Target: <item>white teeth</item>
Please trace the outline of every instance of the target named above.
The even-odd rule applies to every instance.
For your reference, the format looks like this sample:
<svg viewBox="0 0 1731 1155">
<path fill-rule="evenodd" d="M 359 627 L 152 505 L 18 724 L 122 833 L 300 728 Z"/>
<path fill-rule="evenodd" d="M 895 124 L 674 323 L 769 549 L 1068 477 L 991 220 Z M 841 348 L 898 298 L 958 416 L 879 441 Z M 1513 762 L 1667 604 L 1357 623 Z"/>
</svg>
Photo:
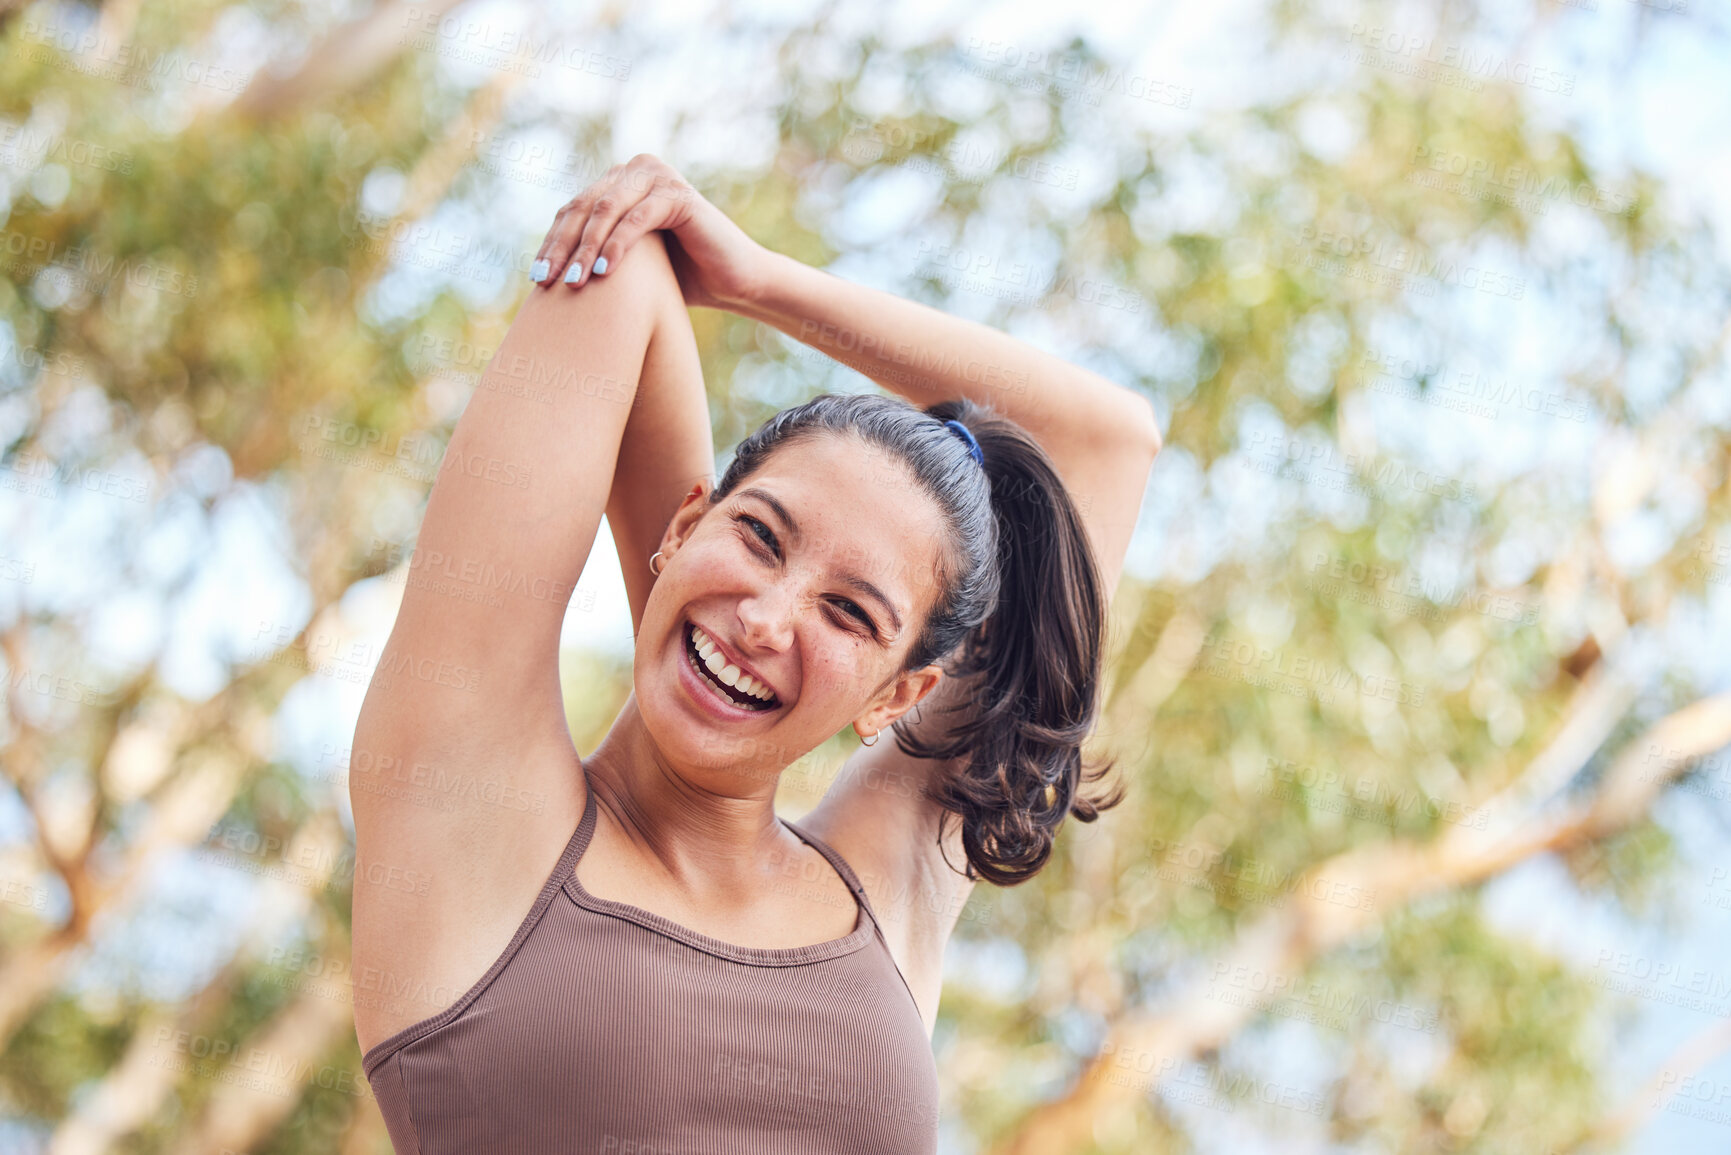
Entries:
<svg viewBox="0 0 1731 1155">
<path fill-rule="evenodd" d="M 694 648 L 705 667 L 714 675 L 716 680 L 737 691 L 758 700 L 767 702 L 773 700 L 773 694 L 766 686 L 741 670 L 736 664 L 728 663 L 725 657 L 699 627 L 693 626 L 691 633 Z"/>
</svg>

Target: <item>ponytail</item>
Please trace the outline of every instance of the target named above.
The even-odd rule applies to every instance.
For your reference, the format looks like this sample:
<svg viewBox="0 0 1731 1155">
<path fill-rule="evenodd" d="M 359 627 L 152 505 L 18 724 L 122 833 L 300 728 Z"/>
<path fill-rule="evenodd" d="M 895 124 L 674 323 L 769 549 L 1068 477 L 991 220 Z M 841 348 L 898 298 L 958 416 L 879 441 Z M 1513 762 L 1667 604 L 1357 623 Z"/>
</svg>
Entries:
<svg viewBox="0 0 1731 1155">
<path fill-rule="evenodd" d="M 959 770 L 934 786 L 935 797 L 945 808 L 944 827 L 959 817 L 969 876 L 1001 885 L 1016 885 L 1034 876 L 1049 859 L 1056 831 L 1066 814 L 1090 822 L 1123 798 L 1119 788 L 1102 797 L 1085 797 L 1081 786 L 1106 776 L 1113 763 L 1085 770 L 1080 751 L 1097 715 L 1108 609 L 1097 564 L 1079 514 L 1047 454 L 1019 425 L 973 402 L 945 401 L 926 410 L 933 418 L 961 420 L 978 441 L 990 490 L 997 596 L 988 617 L 963 641 L 954 674 L 975 679 L 974 715 L 936 742 L 922 741 L 896 722 L 897 746 L 912 757 L 952 759 L 967 756 Z"/>
</svg>

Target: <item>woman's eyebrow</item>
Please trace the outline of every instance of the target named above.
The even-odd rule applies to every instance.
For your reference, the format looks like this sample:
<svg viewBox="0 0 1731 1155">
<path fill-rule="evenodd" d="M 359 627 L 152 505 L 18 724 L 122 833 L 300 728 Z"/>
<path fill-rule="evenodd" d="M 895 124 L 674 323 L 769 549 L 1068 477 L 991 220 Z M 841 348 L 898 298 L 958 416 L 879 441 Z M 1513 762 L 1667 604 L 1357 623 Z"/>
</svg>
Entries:
<svg viewBox="0 0 1731 1155">
<path fill-rule="evenodd" d="M 769 492 L 757 487 L 748 487 L 740 491 L 740 496 L 755 498 L 768 506 L 775 515 L 783 524 L 784 530 L 794 543 L 799 543 L 802 535 L 797 523 L 785 506 Z"/>
<path fill-rule="evenodd" d="M 892 638 L 901 634 L 903 622 L 893 603 L 879 587 L 862 576 L 850 571 L 842 575 L 844 582 L 863 596 L 879 603 L 890 618 L 893 628 Z M 760 501 L 769 508 L 793 543 L 800 543 L 802 536 L 797 522 L 786 507 L 774 496 L 767 491 L 757 487 L 748 487 L 739 491 L 739 496 L 753 498 Z"/>
<path fill-rule="evenodd" d="M 891 640 L 899 636 L 902 629 L 902 621 L 893 604 L 885 594 L 874 584 L 862 577 L 851 572 L 843 573 L 843 580 L 851 588 L 868 598 L 879 602 L 890 618 L 893 627 Z"/>
</svg>

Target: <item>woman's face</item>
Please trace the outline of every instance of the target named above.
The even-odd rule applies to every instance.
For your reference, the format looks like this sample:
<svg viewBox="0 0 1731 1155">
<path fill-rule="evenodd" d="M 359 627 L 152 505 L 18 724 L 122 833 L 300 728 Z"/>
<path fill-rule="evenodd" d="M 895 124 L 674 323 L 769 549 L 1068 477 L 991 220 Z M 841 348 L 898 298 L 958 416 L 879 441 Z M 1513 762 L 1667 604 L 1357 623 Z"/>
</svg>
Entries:
<svg viewBox="0 0 1731 1155">
<path fill-rule="evenodd" d="M 824 434 L 784 446 L 715 508 L 706 510 L 708 488 L 684 501 L 661 544 L 666 562 L 647 603 L 635 650 L 634 685 L 638 708 L 663 757 L 718 793 L 745 796 L 772 782 L 782 769 L 851 723 L 866 735 L 884 729 L 938 684 L 937 666 L 896 675 L 939 594 L 937 565 L 943 528 L 937 505 L 894 458 L 851 437 Z M 755 676 L 757 693 L 741 693 L 737 683 L 728 702 L 712 683 L 710 665 L 725 683 L 730 665 Z"/>
</svg>

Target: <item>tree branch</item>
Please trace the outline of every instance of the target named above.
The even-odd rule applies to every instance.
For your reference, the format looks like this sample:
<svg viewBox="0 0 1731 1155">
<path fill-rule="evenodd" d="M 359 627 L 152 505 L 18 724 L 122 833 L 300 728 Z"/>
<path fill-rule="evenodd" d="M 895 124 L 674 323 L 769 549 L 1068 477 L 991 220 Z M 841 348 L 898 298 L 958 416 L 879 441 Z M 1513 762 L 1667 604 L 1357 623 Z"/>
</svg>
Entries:
<svg viewBox="0 0 1731 1155">
<path fill-rule="evenodd" d="M 297 69 L 284 77 L 262 72 L 233 106 L 242 115 L 261 120 L 283 117 L 304 106 L 356 88 L 390 64 L 403 51 L 417 22 L 428 17 L 435 22 L 463 0 L 427 0 L 413 4 L 386 1 L 365 15 L 334 30 L 326 39 L 309 53 Z"/>
<path fill-rule="evenodd" d="M 1205 997 L 1206 975 L 1218 973 L 1217 964 L 1288 975 L 1422 895 L 1477 883 L 1537 854 L 1603 838 L 1635 822 L 1688 759 L 1731 743 L 1731 691 L 1695 703 L 1661 720 L 1622 750 L 1592 801 L 1570 807 L 1557 819 L 1537 819 L 1488 844 L 1461 831 L 1428 844 L 1392 843 L 1346 852 L 1306 872 L 1284 908 L 1252 923 L 1214 966 L 1201 965 L 1160 1008 L 1120 1019 L 1067 1094 L 1032 1111 L 998 1151 L 1006 1155 L 1030 1155 L 1074 1148 L 1100 1112 L 1114 1102 L 1151 1091 L 1182 1062 L 1224 1044 L 1272 1000 L 1272 992 L 1239 1005 Z M 1547 782 L 1556 780 L 1556 758 L 1582 767 L 1617 719 L 1581 719 L 1614 693 L 1600 684 L 1584 686 L 1557 737 L 1533 764 Z M 1334 905 L 1316 896 L 1308 882 L 1319 880 L 1360 886 L 1377 897 L 1370 910 Z M 1655 746 L 1670 756 L 1657 771 L 1649 765 Z"/>
</svg>

